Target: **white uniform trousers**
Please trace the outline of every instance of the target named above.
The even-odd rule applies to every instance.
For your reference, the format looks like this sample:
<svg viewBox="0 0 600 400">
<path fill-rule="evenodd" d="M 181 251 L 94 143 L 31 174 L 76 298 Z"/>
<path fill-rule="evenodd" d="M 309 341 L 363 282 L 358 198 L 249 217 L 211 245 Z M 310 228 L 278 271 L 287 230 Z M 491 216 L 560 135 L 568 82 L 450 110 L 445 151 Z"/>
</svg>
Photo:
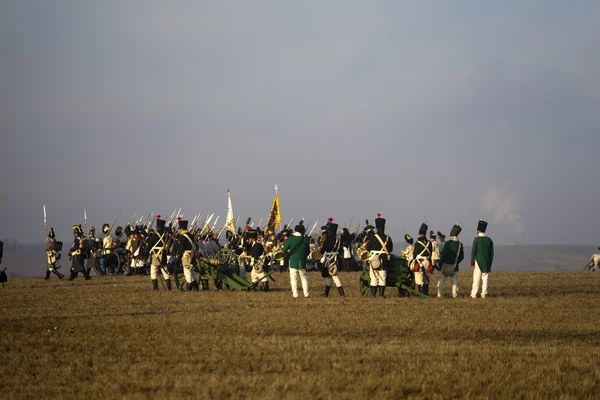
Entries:
<svg viewBox="0 0 600 400">
<path fill-rule="evenodd" d="M 306 274 L 306 269 L 298 268 L 289 268 L 290 276 L 290 281 L 292 292 L 294 298 L 298 297 L 298 276 L 299 274 L 304 296 L 305 297 L 309 297 L 309 291 L 308 282 Z"/>
<path fill-rule="evenodd" d="M 151 257 L 151 266 L 150 271 L 151 279 L 154 280 L 158 279 L 158 271 L 160 270 L 162 274 L 164 279 L 167 280 L 169 279 L 169 274 L 167 270 L 166 266 L 161 266 L 159 256 L 160 256 L 160 252 L 159 251 L 158 255 L 153 253 Z"/>
<path fill-rule="evenodd" d="M 482 281 L 481 297 L 484 298 L 488 295 L 488 285 L 489 273 L 482 273 L 477 262 L 475 262 L 475 266 L 473 274 L 473 281 L 471 295 L 472 298 L 476 298 L 479 287 L 480 281 Z"/>
<path fill-rule="evenodd" d="M 413 271 L 414 276 L 414 280 L 416 285 L 421 286 L 425 284 L 429 284 L 429 278 L 428 276 L 424 271 L 422 267 L 417 271 Z"/>
<path fill-rule="evenodd" d="M 381 268 L 376 270 L 370 267 L 369 268 L 370 282 L 370 286 L 386 286 L 386 283 L 387 271 L 382 269 Z"/>
<path fill-rule="evenodd" d="M 265 279 L 267 275 L 264 271 L 260 272 L 253 268 L 251 272 L 251 281 L 252 283 L 263 282 L 267 280 Z"/>
<path fill-rule="evenodd" d="M 452 297 L 456 299 L 458 292 L 458 283 L 457 272 L 455 271 L 453 275 L 450 277 L 445 276 L 442 272 L 439 276 L 438 287 L 438 292 L 437 297 L 440 297 L 444 296 L 444 292 L 446 279 L 450 279 L 451 277 L 452 287 Z"/>
<path fill-rule="evenodd" d="M 182 258 L 182 264 L 184 275 L 186 282 L 187 283 L 191 283 L 192 281 L 196 281 L 196 276 L 193 270 L 192 257 L 192 251 L 188 250 L 189 251 L 184 251 Z"/>
<path fill-rule="evenodd" d="M 330 275 L 326 278 L 325 279 L 326 286 L 332 286 L 332 282 L 335 283 L 336 287 L 342 287 L 342 284 L 337 272 L 333 275 Z"/>
</svg>

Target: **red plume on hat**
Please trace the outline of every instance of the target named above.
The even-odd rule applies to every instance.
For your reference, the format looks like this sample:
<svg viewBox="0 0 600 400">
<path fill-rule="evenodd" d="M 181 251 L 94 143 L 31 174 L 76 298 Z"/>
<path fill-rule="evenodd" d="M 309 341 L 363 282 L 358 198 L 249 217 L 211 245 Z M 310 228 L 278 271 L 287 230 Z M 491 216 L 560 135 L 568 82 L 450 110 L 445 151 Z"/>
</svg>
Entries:
<svg viewBox="0 0 600 400">
<path fill-rule="evenodd" d="M 333 218 L 329 218 L 328 221 L 330 223 L 334 222 L 333 221 Z"/>
<path fill-rule="evenodd" d="M 245 229 L 248 231 L 252 229 L 250 225 L 247 225 Z"/>
<path fill-rule="evenodd" d="M 182 217 L 177 217 L 177 220 L 178 222 L 182 220 Z"/>
<path fill-rule="evenodd" d="M 156 218 L 157 220 L 160 219 L 161 215 L 157 215 Z"/>
<path fill-rule="evenodd" d="M 379 212 L 377 215 L 377 218 L 381 218 L 381 214 Z"/>
</svg>

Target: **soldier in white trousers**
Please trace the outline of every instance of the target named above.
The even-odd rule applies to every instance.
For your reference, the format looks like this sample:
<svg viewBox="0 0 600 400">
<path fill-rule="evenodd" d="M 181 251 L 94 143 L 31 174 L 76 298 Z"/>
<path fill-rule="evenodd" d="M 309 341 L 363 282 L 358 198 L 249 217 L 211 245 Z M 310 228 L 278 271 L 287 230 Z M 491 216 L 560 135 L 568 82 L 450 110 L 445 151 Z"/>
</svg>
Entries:
<svg viewBox="0 0 600 400">
<path fill-rule="evenodd" d="M 450 278 L 452 283 L 452 297 L 456 298 L 458 294 L 458 280 L 457 273 L 459 269 L 459 264 L 464 258 L 464 249 L 462 243 L 457 239 L 462 229 L 458 224 L 455 224 L 450 231 L 449 241 L 445 244 L 441 254 L 441 258 L 438 264 L 438 269 L 441 271 L 438 283 L 438 290 L 437 297 L 444 297 L 445 283 L 446 279 Z"/>
</svg>

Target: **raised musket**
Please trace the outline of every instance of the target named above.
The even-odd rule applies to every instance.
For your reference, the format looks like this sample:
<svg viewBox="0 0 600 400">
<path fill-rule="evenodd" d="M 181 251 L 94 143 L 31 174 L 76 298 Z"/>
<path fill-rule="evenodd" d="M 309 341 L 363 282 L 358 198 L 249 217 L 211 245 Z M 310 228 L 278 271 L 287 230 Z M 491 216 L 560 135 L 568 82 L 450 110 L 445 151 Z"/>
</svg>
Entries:
<svg viewBox="0 0 600 400">
<path fill-rule="evenodd" d="M 85 235 L 88 234 L 87 229 L 87 215 L 85 207 L 84 210 L 84 229 L 83 236 L 85 239 Z"/>
<path fill-rule="evenodd" d="M 312 228 L 307 236 L 309 236 L 310 237 L 314 231 L 315 228 L 318 222 L 318 220 L 313 224 Z"/>
<path fill-rule="evenodd" d="M 46 208 L 44 204 L 43 206 L 44 217 L 43 219 L 45 231 L 45 238 L 47 238 L 48 237 L 47 222 Z"/>
</svg>

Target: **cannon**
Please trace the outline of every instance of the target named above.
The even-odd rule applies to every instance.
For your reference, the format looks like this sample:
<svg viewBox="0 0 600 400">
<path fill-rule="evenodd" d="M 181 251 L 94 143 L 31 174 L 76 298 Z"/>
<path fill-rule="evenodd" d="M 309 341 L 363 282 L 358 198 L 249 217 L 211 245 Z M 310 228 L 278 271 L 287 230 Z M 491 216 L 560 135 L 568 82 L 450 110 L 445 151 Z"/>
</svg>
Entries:
<svg viewBox="0 0 600 400">
<path fill-rule="evenodd" d="M 387 268 L 386 287 L 393 287 L 397 288 L 400 297 L 407 297 L 412 295 L 429 298 L 430 297 L 422 294 L 412 288 L 413 280 L 413 274 L 409 267 L 408 262 L 404 257 L 401 257 L 391 253 L 392 258 Z M 370 284 L 369 264 L 365 262 L 360 278 L 360 286 L 361 294 L 366 297 L 371 297 Z"/>
<path fill-rule="evenodd" d="M 208 290 L 208 281 L 211 277 L 215 287 L 219 290 L 224 290 L 255 291 L 260 289 L 258 283 L 252 283 L 243 278 L 239 274 L 239 265 L 237 255 L 229 249 L 225 248 L 221 248 L 214 257 L 196 257 L 194 271 L 199 278 L 199 286 L 200 290 Z M 171 267 L 169 272 L 174 276 L 175 283 L 178 289 L 182 290 L 186 290 L 185 279 L 179 258 Z M 271 270 L 267 275 L 267 277 L 276 272 Z"/>
</svg>

